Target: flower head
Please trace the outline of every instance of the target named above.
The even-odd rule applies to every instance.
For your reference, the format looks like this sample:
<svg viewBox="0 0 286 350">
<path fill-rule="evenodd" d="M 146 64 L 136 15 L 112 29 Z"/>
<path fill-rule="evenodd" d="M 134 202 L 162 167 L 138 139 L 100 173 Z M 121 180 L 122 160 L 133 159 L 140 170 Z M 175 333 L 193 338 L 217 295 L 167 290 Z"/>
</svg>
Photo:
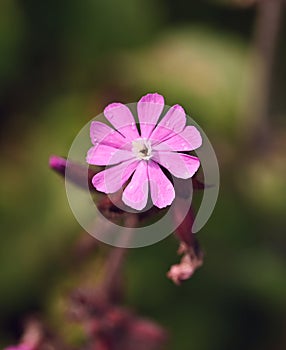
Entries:
<svg viewBox="0 0 286 350">
<path fill-rule="evenodd" d="M 178 105 L 173 105 L 159 122 L 160 117 L 164 108 L 164 97 L 156 93 L 143 96 L 137 104 L 140 133 L 137 127 L 134 117 L 126 105 L 119 103 L 112 103 L 105 108 L 104 113 L 107 120 L 113 125 L 114 129 L 103 123 L 95 121 L 91 122 L 90 134 L 93 145 L 88 151 L 86 160 L 90 165 L 112 166 L 96 174 L 92 179 L 93 186 L 99 191 L 106 193 L 115 193 L 131 178 L 123 192 L 122 199 L 125 204 L 137 210 L 142 210 L 147 204 L 149 191 L 154 205 L 159 208 L 163 208 L 171 204 L 175 197 L 175 191 L 171 182 L 163 172 L 162 167 L 177 178 L 187 179 L 192 177 L 199 168 L 200 162 L 197 157 L 182 153 L 194 150 L 201 146 L 202 140 L 199 131 L 193 126 L 186 126 L 186 115 L 184 109 Z"/>
</svg>

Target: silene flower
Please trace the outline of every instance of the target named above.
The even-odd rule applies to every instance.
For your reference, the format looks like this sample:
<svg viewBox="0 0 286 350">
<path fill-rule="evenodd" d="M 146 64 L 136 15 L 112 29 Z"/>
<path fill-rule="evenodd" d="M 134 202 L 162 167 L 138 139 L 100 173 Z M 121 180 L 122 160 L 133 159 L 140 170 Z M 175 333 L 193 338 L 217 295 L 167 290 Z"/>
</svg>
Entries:
<svg viewBox="0 0 286 350">
<path fill-rule="evenodd" d="M 173 105 L 159 121 L 164 108 L 164 97 L 156 93 L 151 93 L 142 97 L 137 104 L 137 111 L 140 131 L 130 110 L 126 105 L 119 103 L 109 104 L 104 110 L 105 117 L 112 125 L 114 129 L 103 123 L 96 121 L 92 121 L 90 129 L 90 135 L 93 146 L 88 150 L 86 160 L 89 165 L 108 166 L 105 170 L 98 173 L 92 178 L 92 183 L 96 190 L 106 193 L 116 193 L 130 179 L 122 194 L 122 199 L 125 204 L 134 209 L 141 210 L 146 206 L 149 194 L 154 205 L 159 208 L 163 208 L 171 204 L 175 197 L 175 191 L 172 183 L 165 174 L 166 170 L 176 178 L 187 179 L 193 177 L 200 165 L 199 158 L 182 152 L 192 151 L 200 147 L 202 143 L 201 135 L 195 126 L 186 126 L 186 115 L 184 109 L 179 105 Z"/>
</svg>

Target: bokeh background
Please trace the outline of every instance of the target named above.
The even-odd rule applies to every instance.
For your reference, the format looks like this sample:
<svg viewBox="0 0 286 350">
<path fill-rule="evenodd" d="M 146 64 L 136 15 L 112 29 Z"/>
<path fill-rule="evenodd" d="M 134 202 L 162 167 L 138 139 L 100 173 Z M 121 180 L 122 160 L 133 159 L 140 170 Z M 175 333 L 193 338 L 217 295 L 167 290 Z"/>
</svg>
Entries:
<svg viewBox="0 0 286 350">
<path fill-rule="evenodd" d="M 286 86 L 285 1 L 212 0 L 195 2 L 163 0 L 83 0 L 40 1 L 0 0 L 0 46 L 1 188 L 0 211 L 1 215 L 0 258 L 0 347 L 17 341 L 26 315 L 39 312 L 61 331 L 65 328 L 57 310 L 59 290 L 70 283 L 72 256 L 69 251 L 82 232 L 68 205 L 63 181 L 48 168 L 49 154 L 66 155 L 73 139 L 83 125 L 100 112 L 107 103 L 115 101 L 126 103 L 135 102 L 148 91 L 164 94 L 167 104 L 180 103 L 203 128 L 216 150 L 221 172 L 221 193 L 213 216 L 198 236 L 206 255 L 204 264 L 189 281 L 178 288 L 164 276 L 170 265 L 178 261 L 176 240 L 171 237 L 153 246 L 130 251 L 125 269 L 127 298 L 125 302 L 140 314 L 151 318 L 167 328 L 171 336 L 168 349 L 224 350 L 231 349 L 284 350 L 286 346 L 286 156 L 286 107 L 285 90 Z M 76 341 L 72 331 L 63 331 L 68 342 Z M 99 268 L 93 262 L 90 266 L 90 274 L 97 276 Z"/>
</svg>

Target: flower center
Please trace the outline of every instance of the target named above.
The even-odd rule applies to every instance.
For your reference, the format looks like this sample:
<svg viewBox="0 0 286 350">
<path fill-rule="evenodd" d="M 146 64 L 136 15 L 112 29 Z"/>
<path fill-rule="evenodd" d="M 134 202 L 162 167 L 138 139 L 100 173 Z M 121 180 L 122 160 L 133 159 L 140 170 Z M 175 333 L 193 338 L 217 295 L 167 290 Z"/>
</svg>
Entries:
<svg viewBox="0 0 286 350">
<path fill-rule="evenodd" d="M 150 141 L 143 138 L 142 138 L 132 141 L 132 150 L 136 158 L 140 159 L 141 160 L 149 160 L 152 156 L 152 152 L 151 143 Z"/>
</svg>

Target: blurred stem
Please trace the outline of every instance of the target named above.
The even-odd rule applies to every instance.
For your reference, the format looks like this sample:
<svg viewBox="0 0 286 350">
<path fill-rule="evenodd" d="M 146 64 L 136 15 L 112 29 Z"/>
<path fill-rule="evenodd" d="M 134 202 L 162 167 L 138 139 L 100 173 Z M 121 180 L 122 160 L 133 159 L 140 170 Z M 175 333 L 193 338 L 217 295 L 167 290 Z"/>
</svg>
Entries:
<svg viewBox="0 0 286 350">
<path fill-rule="evenodd" d="M 103 282 L 102 288 L 106 294 L 112 298 L 119 294 L 120 294 L 121 277 L 122 268 L 123 264 L 128 248 L 113 248 L 107 260 L 106 267 L 106 275 Z M 131 232 L 126 230 L 124 227 L 120 233 L 120 240 L 119 245 L 124 246 L 130 241 L 133 229 Z M 135 228 L 138 222 L 138 218 L 136 214 L 128 214 L 125 219 L 125 223 L 126 227 L 131 227 Z"/>
<path fill-rule="evenodd" d="M 251 142 L 255 150 L 259 151 L 265 149 L 270 140 L 271 132 L 270 112 L 271 100 L 271 86 L 273 75 L 273 70 L 278 39 L 279 30 L 281 23 L 284 0 L 261 0 L 257 2 L 257 14 L 254 32 L 254 54 L 259 59 L 258 66 L 254 67 L 255 72 L 253 78 L 255 84 L 252 98 L 248 109 L 251 119 L 248 120 L 254 119 L 254 125 L 251 126 Z"/>
</svg>

